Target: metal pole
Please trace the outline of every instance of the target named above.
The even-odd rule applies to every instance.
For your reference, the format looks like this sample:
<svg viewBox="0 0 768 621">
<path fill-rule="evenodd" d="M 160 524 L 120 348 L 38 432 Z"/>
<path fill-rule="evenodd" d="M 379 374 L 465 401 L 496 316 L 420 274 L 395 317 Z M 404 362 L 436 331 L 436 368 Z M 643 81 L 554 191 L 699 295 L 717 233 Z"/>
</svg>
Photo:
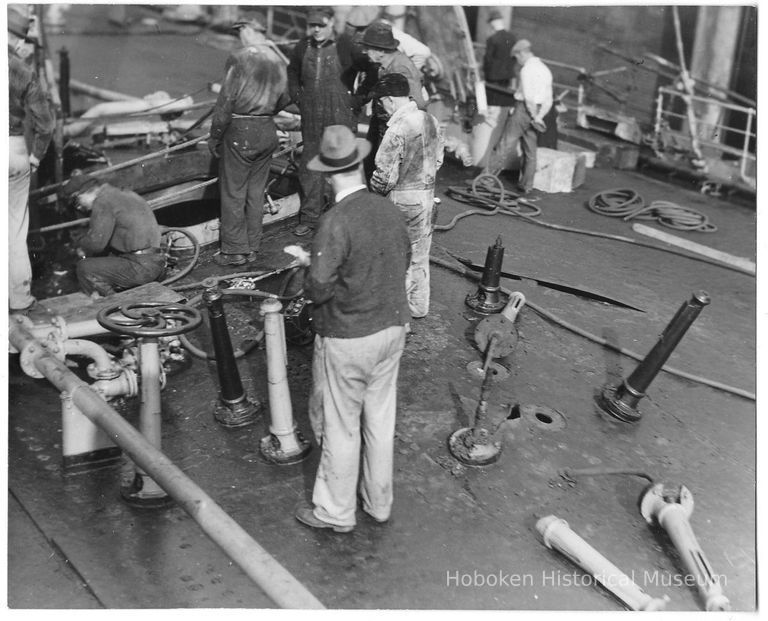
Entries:
<svg viewBox="0 0 768 621">
<path fill-rule="evenodd" d="M 67 49 L 63 47 L 59 51 L 59 82 L 58 87 L 62 110 L 62 114 L 64 118 L 69 118 L 71 114 L 70 83 L 70 62 L 69 53 Z"/>
<path fill-rule="evenodd" d="M 500 293 L 500 280 L 504 251 L 501 236 L 498 236 L 494 246 L 488 247 L 484 269 L 480 285 L 476 292 L 467 296 L 464 302 L 474 311 L 483 314 L 499 313 L 505 306 L 507 301 L 506 295 Z"/>
<path fill-rule="evenodd" d="M 242 384 L 227 326 L 223 305 L 223 295 L 217 285 L 204 290 L 203 298 L 209 313 L 209 320 L 216 360 L 216 364 L 220 385 L 220 399 L 216 404 L 214 410 L 214 419 L 223 426 L 230 428 L 240 427 L 254 423 L 257 415 L 261 413 L 261 405 L 247 397 Z"/>
<path fill-rule="evenodd" d="M 86 384 L 69 370 L 64 363 L 58 360 L 20 324 L 12 324 L 9 336 L 10 343 L 20 351 L 28 347 L 35 347 L 34 364 L 41 374 L 62 392 L 68 391 L 73 401 L 83 414 L 99 427 L 130 456 L 133 461 L 152 476 L 198 524 L 207 535 L 281 608 L 302 609 L 321 609 L 325 606 L 263 548 L 209 496 L 167 457 L 157 449 Z"/>
<path fill-rule="evenodd" d="M 611 416 L 625 422 L 636 422 L 642 418 L 636 407 L 652 381 L 662 368 L 674 349 L 705 306 L 710 303 L 710 297 L 706 292 L 700 291 L 693 294 L 689 301 L 683 303 L 654 346 L 629 377 L 618 386 L 609 385 L 604 388 L 597 401 L 602 410 Z"/>
</svg>

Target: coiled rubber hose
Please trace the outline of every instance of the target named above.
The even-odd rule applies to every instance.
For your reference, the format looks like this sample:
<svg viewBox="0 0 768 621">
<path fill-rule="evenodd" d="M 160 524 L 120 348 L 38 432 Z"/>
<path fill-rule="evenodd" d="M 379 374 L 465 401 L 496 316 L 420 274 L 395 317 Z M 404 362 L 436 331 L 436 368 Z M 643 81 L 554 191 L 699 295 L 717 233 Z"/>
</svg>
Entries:
<svg viewBox="0 0 768 621">
<path fill-rule="evenodd" d="M 693 209 L 685 207 L 670 201 L 658 200 L 646 205 L 642 197 L 635 190 L 618 188 L 607 190 L 597 193 L 589 199 L 587 205 L 590 210 L 601 215 L 613 217 L 621 217 L 625 222 L 632 219 L 653 220 L 664 226 L 677 230 L 711 233 L 717 231 L 717 227 L 709 221 L 708 217 Z"/>
<path fill-rule="evenodd" d="M 549 223 L 535 218 L 541 211 L 523 198 L 510 199 L 514 205 L 513 209 L 509 199 L 502 204 L 498 199 L 505 196 L 502 183 L 494 174 L 484 174 L 479 176 L 493 178 L 501 190 L 498 195 L 492 193 L 493 199 L 488 195 L 489 191 L 484 194 L 474 191 L 475 182 L 471 191 L 452 187 L 448 187 L 448 194 L 458 201 L 484 206 L 493 206 L 492 210 L 472 210 L 463 212 L 457 216 L 447 225 L 437 225 L 433 227 L 434 231 L 439 232 L 449 230 L 462 218 L 471 215 L 492 215 L 499 214 L 519 217 L 530 223 L 556 230 L 613 240 L 672 254 L 734 271 L 754 277 L 754 273 L 738 266 L 725 263 L 707 257 L 681 252 L 674 248 L 666 248 L 632 238 Z M 522 212 L 521 206 L 530 210 L 530 214 Z"/>
</svg>

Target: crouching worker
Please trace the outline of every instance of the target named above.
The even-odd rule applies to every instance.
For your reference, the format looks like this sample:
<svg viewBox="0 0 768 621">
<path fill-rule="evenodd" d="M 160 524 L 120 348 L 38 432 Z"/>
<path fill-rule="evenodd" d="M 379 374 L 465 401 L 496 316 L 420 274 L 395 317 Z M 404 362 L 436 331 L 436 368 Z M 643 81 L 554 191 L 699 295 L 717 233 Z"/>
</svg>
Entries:
<svg viewBox="0 0 768 621">
<path fill-rule="evenodd" d="M 93 297 L 106 296 L 116 292 L 154 281 L 162 276 L 165 266 L 165 257 L 160 248 L 161 230 L 151 209 L 145 200 L 133 191 L 118 189 L 94 177 L 85 174 L 73 176 L 63 187 L 60 194 L 64 200 L 76 201 L 77 208 L 84 213 L 90 213 L 89 230 L 76 241 L 80 260 L 77 265 L 77 279 L 82 290 Z"/>
</svg>

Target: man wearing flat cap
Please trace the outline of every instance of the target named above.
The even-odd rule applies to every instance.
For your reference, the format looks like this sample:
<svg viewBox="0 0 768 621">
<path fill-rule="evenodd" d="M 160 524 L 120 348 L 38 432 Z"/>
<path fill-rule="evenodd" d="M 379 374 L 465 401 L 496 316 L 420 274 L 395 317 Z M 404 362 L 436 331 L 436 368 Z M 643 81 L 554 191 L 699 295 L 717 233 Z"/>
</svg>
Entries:
<svg viewBox="0 0 768 621">
<path fill-rule="evenodd" d="M 295 516 L 304 525 L 343 533 L 352 531 L 356 523 L 357 494 L 359 490 L 363 510 L 374 522 L 383 523 L 389 519 L 393 501 L 393 452 L 398 374 L 409 315 L 404 283 L 410 246 L 402 216 L 391 202 L 366 190 L 361 163 L 370 148 L 368 141 L 357 138 L 347 126 L 326 127 L 318 153 L 308 164 L 312 170 L 328 175 L 337 202 L 320 219 L 310 254 L 297 247 L 285 248 L 310 267 L 304 287 L 313 304 L 313 319 L 316 332 L 313 357 L 313 386 L 309 405 L 310 423 L 322 452 L 312 494 L 312 504 L 298 507 Z M 362 477 L 358 484 L 362 442 Z"/>
<path fill-rule="evenodd" d="M 26 6 L 8 6 L 8 57 L 9 131 L 8 155 L 9 160 L 8 230 L 9 282 L 9 312 L 29 313 L 37 303 L 31 292 L 32 272 L 27 245 L 29 218 L 28 200 L 31 178 L 46 153 L 53 134 L 55 118 L 49 98 L 39 81 L 36 72 L 23 60 L 35 50 L 27 38 L 30 19 L 25 15 Z M 24 132 L 28 127 L 31 139 L 29 150 Z"/>
<path fill-rule="evenodd" d="M 90 215 L 89 230 L 77 240 L 79 261 L 76 270 L 79 286 L 85 293 L 94 296 L 105 296 L 157 280 L 162 276 L 165 266 L 165 257 L 160 247 L 161 231 L 153 212 L 147 202 L 133 191 L 119 189 L 89 174 L 76 174 L 69 179 L 59 192 L 59 197 L 66 201 L 74 202 L 79 210 Z"/>
<path fill-rule="evenodd" d="M 523 154 L 523 166 L 518 183 L 517 189 L 520 194 L 527 194 L 532 190 L 536 169 L 536 154 L 538 143 L 538 134 L 547 130 L 543 119 L 553 106 L 553 82 L 551 70 L 531 51 L 531 43 L 525 39 L 521 39 L 512 47 L 512 54 L 520 67 L 518 85 L 515 94 L 515 107 L 506 124 L 500 145 L 514 146 L 519 139 Z M 505 146 L 497 149 L 497 154 L 508 152 Z M 499 165 L 492 163 L 488 167 L 493 171 Z"/>
<path fill-rule="evenodd" d="M 404 75 L 407 79 L 409 84 L 409 94 L 413 99 L 419 109 L 426 109 L 427 100 L 424 96 L 421 73 L 405 53 L 398 50 L 399 41 L 394 37 L 391 25 L 381 20 L 372 23 L 365 31 L 362 42 L 371 61 L 378 66 L 378 80 L 387 74 L 396 73 Z M 386 123 L 389 116 L 376 98 L 372 97 L 373 107 L 367 137 L 372 145 L 372 151 L 365 163 L 366 177 L 369 180 L 375 168 L 375 154 L 386 130 Z"/>
<path fill-rule="evenodd" d="M 442 164 L 444 144 L 437 120 L 434 116 L 417 108 L 416 104 L 409 96 L 409 84 L 404 75 L 393 73 L 382 77 L 372 91 L 372 96 L 376 97 L 390 116 L 385 133 L 375 158 L 376 168 L 369 183 L 372 190 L 389 198 L 398 208 L 406 220 L 411 244 L 411 260 L 406 276 L 406 289 L 411 316 L 415 319 L 425 317 L 429 312 L 430 290 L 429 255 L 432 236 L 432 217 L 434 206 L 434 190 L 437 171 Z"/>
<path fill-rule="evenodd" d="M 301 114 L 301 126 L 303 146 L 298 175 L 301 188 L 301 203 L 299 213 L 299 223 L 293 232 L 298 236 L 308 235 L 313 232 L 321 215 L 329 202 L 329 190 L 322 175 L 308 168 L 307 163 L 318 154 L 324 128 L 331 125 L 344 125 L 354 130 L 357 124 L 350 84 L 345 82 L 352 59 L 351 38 L 337 41 L 334 29 L 334 13 L 332 7 L 313 7 L 307 11 L 307 27 L 308 35 L 298 42 L 291 53 L 288 69 L 289 92 L 293 102 L 298 104 Z"/>
<path fill-rule="evenodd" d="M 249 13 L 238 18 L 233 25 L 243 47 L 230 54 L 225 65 L 225 74 L 213 113 L 209 145 L 212 153 L 219 161 L 219 182 L 221 209 L 220 252 L 213 258 L 218 265 L 237 266 L 256 260 L 261 244 L 264 209 L 264 193 L 273 153 L 278 146 L 277 130 L 272 117 L 288 103 L 286 67 L 284 61 L 265 36 L 266 29 L 264 17 L 258 13 Z"/>
</svg>

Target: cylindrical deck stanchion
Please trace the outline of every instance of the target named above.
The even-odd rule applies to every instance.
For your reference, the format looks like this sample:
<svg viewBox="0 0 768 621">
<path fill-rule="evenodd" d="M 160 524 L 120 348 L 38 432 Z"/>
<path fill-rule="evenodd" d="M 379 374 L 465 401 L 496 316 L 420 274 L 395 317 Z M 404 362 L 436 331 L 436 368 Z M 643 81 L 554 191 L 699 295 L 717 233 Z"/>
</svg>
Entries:
<svg viewBox="0 0 768 621">
<path fill-rule="evenodd" d="M 507 296 L 501 292 L 500 281 L 504 251 L 501 236 L 498 236 L 494 246 L 488 247 L 484 269 L 480 285 L 475 293 L 467 295 L 465 301 L 466 305 L 476 312 L 482 314 L 498 313 L 504 308 L 507 302 Z"/>
<path fill-rule="evenodd" d="M 269 403 L 271 422 L 269 429 L 270 435 L 262 438 L 260 446 L 262 455 L 273 463 L 284 465 L 296 463 L 304 459 L 309 453 L 311 446 L 297 429 L 293 419 L 292 406 L 287 378 L 287 353 L 284 322 L 281 303 L 275 299 L 267 299 L 262 302 L 260 311 L 264 318 L 264 328 L 267 356 Z"/>
<path fill-rule="evenodd" d="M 637 422 L 642 417 L 636 406 L 651 383 L 684 335 L 704 307 L 710 303 L 710 297 L 705 291 L 693 293 L 691 298 L 682 305 L 659 338 L 655 345 L 629 377 L 618 386 L 611 384 L 605 386 L 597 400 L 598 406 L 607 414 L 624 422 Z"/>
<path fill-rule="evenodd" d="M 223 426 L 229 428 L 239 428 L 253 423 L 261 412 L 261 403 L 245 394 L 241 380 L 227 326 L 223 305 L 223 295 L 217 285 L 204 290 L 203 299 L 209 312 L 209 320 L 216 360 L 216 364 L 220 387 L 220 398 L 214 406 L 214 419 Z"/>
<path fill-rule="evenodd" d="M 154 337 L 139 338 L 139 363 L 141 380 L 139 430 L 149 443 L 157 449 L 161 449 L 161 394 L 162 376 L 158 338 Z M 142 469 L 136 464 L 133 482 L 121 490 L 121 495 L 126 502 L 134 506 L 149 508 L 159 508 L 172 503 L 171 497 Z"/>
</svg>

